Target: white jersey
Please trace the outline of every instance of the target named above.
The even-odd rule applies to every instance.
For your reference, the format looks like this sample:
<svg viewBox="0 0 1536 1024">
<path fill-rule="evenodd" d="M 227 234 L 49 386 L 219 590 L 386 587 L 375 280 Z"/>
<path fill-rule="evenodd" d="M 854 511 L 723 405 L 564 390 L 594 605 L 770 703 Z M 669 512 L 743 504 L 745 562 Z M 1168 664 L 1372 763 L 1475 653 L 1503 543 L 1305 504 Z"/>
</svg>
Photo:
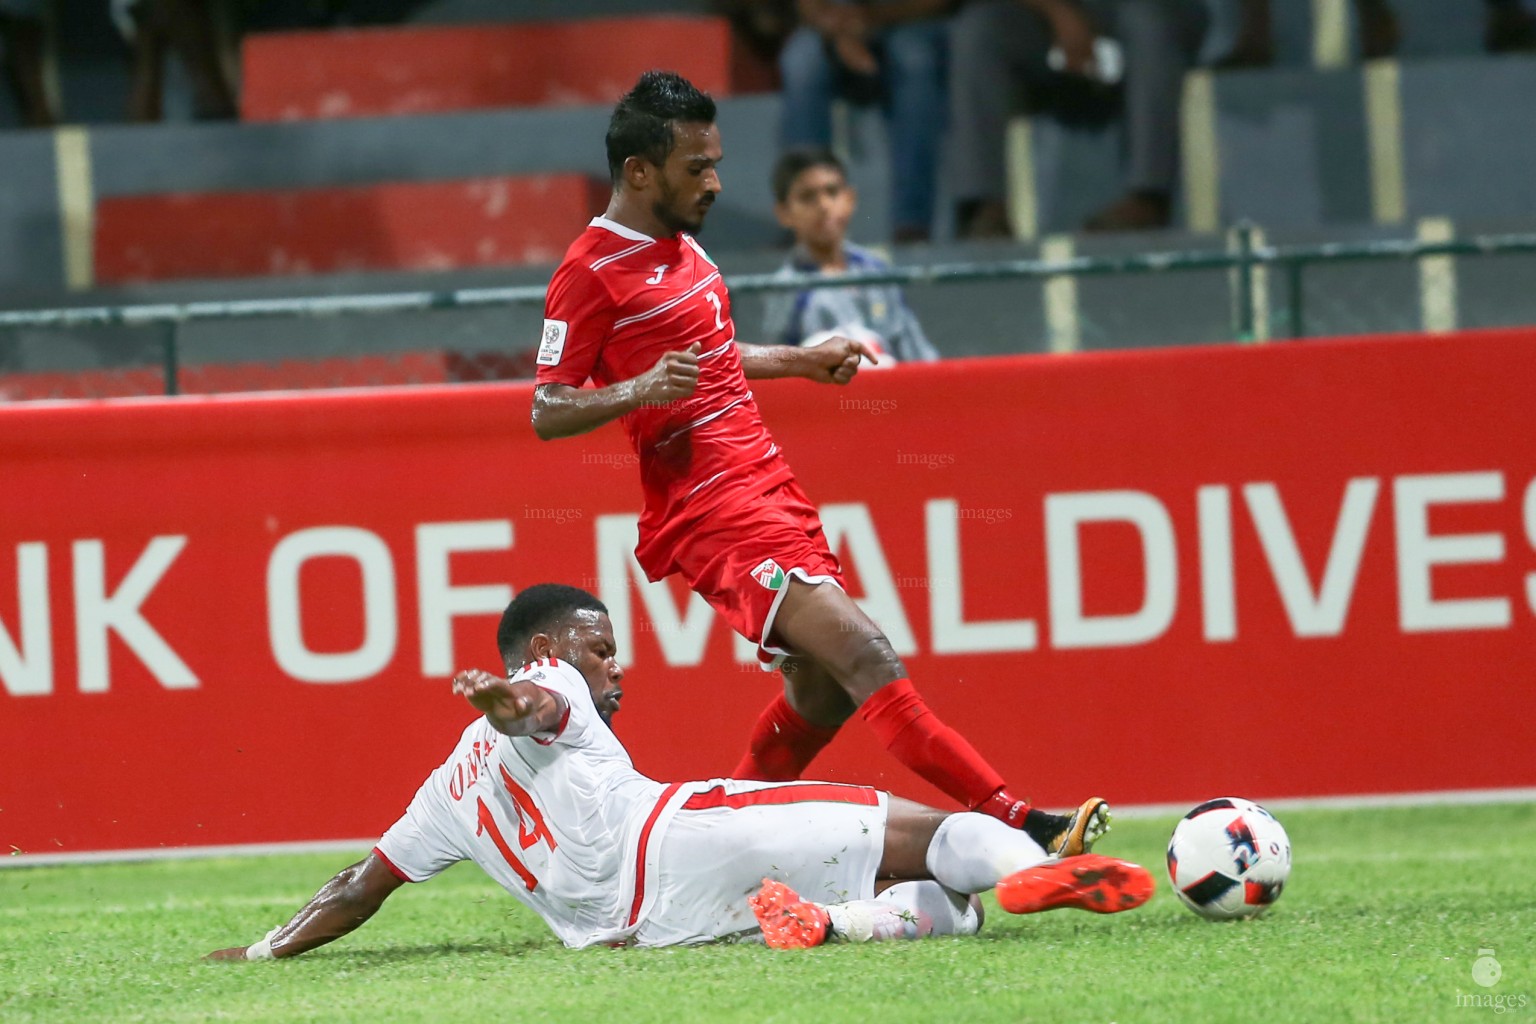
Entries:
<svg viewBox="0 0 1536 1024">
<path fill-rule="evenodd" d="M 563 696 L 569 711 L 553 732 L 525 737 L 502 736 L 482 716 L 465 729 L 451 756 L 424 781 L 403 815 L 380 840 L 374 851 L 402 880 L 421 882 L 461 860 L 472 860 L 511 894 L 537 912 L 568 947 L 601 943 L 668 945 L 709 941 L 755 928 L 746 897 L 770 874 L 808 898 L 828 902 L 870 898 L 884 843 L 886 795 L 865 787 L 813 782 L 769 783 L 717 779 L 664 785 L 637 772 L 622 744 L 599 716 L 584 678 L 568 664 L 550 660 L 526 666 L 513 676 Z"/>
<path fill-rule="evenodd" d="M 598 714 L 585 679 L 570 665 L 549 659 L 525 666 L 511 679 L 531 682 L 564 698 L 569 709 L 554 732 L 518 738 L 501 735 L 482 717 L 465 729 L 453 753 L 422 785 L 403 818 L 381 839 L 376 851 L 403 879 L 420 882 L 460 860 L 472 859 L 492 878 L 545 919 L 569 947 L 626 940 L 639 923 L 645 843 L 662 812 L 663 797 L 677 792 L 636 772 L 626 750 Z"/>
</svg>

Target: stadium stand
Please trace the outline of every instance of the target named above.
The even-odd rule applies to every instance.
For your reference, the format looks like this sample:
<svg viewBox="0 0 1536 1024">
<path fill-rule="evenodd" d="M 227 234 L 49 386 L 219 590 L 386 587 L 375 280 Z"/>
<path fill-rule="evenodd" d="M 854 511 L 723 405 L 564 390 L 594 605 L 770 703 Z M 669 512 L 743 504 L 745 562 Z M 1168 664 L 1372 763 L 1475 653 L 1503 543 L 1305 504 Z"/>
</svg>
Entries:
<svg viewBox="0 0 1536 1024">
<path fill-rule="evenodd" d="M 249 37 L 247 106 L 252 116 L 304 118 L 253 123 L 90 124 L 54 132 L 0 131 L 0 307 L 22 307 L 541 283 L 573 228 L 599 201 L 590 184 L 607 178 L 601 139 L 615 82 L 568 74 L 562 60 L 544 66 L 521 50 L 521 68 L 541 67 L 543 79 L 466 77 L 459 93 L 434 77 L 454 53 L 496 53 L 495 40 L 568 39 L 623 39 L 639 25 L 684 24 L 694 44 L 689 71 L 722 96 L 720 119 L 730 155 L 724 190 L 702 239 L 729 274 L 772 269 L 780 236 L 767 186 L 780 112 L 776 95 L 750 93 L 720 21 L 706 17 L 706 3 L 605 0 L 500 4 L 484 0 L 446 0 L 421 6 L 404 26 L 336 34 L 282 33 Z M 1411 237 L 1426 217 L 1447 221 L 1451 230 L 1512 231 L 1536 222 L 1536 195 L 1524 183 L 1536 149 L 1526 97 L 1536 91 L 1536 59 L 1482 55 L 1480 5 L 1401 0 L 1402 59 L 1362 67 L 1352 61 L 1347 2 L 1275 5 L 1276 64 L 1268 69 L 1193 76 L 1185 116 L 1203 128 L 1186 148 L 1185 193 L 1173 232 L 1064 241 L 1077 254 L 1223 246 L 1218 230 L 1242 218 L 1263 224 L 1271 242 Z M 1016 123 L 1011 162 L 1018 242 L 914 247 L 900 253 L 905 263 L 1061 254 L 1064 234 L 1116 194 L 1117 131 L 1076 132 L 1042 118 Z M 1082 279 L 1074 292 L 1082 348 L 1212 341 L 1230 337 L 1228 287 L 1222 272 L 1144 278 Z M 237 364 L 256 351 L 276 359 L 328 359 L 422 350 L 420 316 L 308 321 L 300 347 L 289 322 L 255 321 L 181 329 L 184 365 Z M 990 282 L 910 291 L 911 300 L 947 355 L 1050 349 L 1040 286 Z M 1314 333 L 1417 327 L 1419 274 L 1408 264 L 1330 269 L 1308 275 Z M 38 373 L 154 361 L 161 339 L 126 327 L 66 340 L 42 331 L 0 333 L 0 370 Z M 875 110 L 849 109 L 838 138 L 863 197 L 851 236 L 874 243 L 889 237 L 884 125 Z M 1532 320 L 1526 289 L 1501 286 L 1531 269 L 1527 257 L 1459 263 L 1463 322 L 1470 326 Z M 538 310 L 518 308 L 431 315 L 432 348 L 484 352 L 533 336 Z M 372 67 L 335 60 L 362 39 L 386 48 L 387 65 L 420 55 L 419 67 L 391 93 Z M 65 102 L 109 80 L 100 63 L 61 61 Z M 290 56 L 325 75 L 291 74 L 299 100 L 262 92 L 261 76 L 278 77 Z M 538 202 L 511 203 L 501 220 L 474 215 L 497 206 L 477 190 L 527 196 L 543 186 Z M 361 82 L 351 99 L 326 106 L 335 82 Z M 217 242 L 216 220 L 239 226 L 240 247 Z M 736 298 L 742 324 L 756 324 L 756 297 Z M 1286 303 L 1285 281 L 1270 282 L 1275 305 Z M 427 200 L 448 213 L 416 217 Z M 1221 48 L 1219 17 L 1206 56 Z"/>
</svg>

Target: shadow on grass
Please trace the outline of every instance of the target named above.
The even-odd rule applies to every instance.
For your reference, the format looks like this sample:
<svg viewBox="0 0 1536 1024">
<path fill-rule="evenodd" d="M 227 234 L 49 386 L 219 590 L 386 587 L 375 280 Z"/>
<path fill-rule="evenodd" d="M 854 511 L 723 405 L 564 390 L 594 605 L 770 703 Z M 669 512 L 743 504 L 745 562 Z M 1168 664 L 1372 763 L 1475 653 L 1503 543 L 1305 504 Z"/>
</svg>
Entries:
<svg viewBox="0 0 1536 1024">
<path fill-rule="evenodd" d="M 367 949 L 316 951 L 302 956 L 305 961 L 324 962 L 359 969 L 395 966 L 431 960 L 484 955 L 510 957 L 565 948 L 557 942 L 534 939 L 526 939 L 501 943 L 454 943 Z"/>
</svg>

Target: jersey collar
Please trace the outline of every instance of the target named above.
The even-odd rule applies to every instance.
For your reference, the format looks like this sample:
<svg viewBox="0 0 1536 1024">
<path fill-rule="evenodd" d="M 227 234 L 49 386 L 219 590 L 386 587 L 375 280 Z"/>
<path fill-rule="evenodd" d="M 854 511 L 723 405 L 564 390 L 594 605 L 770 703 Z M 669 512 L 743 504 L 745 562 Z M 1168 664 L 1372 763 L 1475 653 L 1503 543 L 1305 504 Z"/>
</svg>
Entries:
<svg viewBox="0 0 1536 1024">
<path fill-rule="evenodd" d="M 658 241 L 653 237 L 625 226 L 604 216 L 598 215 L 589 222 L 589 226 L 602 228 L 629 240 L 647 242 Z"/>
</svg>

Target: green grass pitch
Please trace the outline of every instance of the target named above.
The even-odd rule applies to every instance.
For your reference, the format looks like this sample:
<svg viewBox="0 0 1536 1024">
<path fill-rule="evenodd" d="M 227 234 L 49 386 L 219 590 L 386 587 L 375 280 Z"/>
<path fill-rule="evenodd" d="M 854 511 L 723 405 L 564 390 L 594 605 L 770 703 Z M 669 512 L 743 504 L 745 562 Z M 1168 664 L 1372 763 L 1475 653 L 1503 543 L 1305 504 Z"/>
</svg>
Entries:
<svg viewBox="0 0 1536 1024">
<path fill-rule="evenodd" d="M 396 894 L 376 918 L 346 939 L 294 960 L 265 963 L 205 963 L 197 958 L 213 948 L 250 942 L 287 916 L 350 857 L 343 855 L 297 855 L 0 870 L 0 1021 L 530 1021 L 962 1021 L 1455 1021 L 1536 1019 L 1536 804 L 1294 811 L 1280 815 L 1292 838 L 1296 858 L 1289 886 L 1268 917 L 1218 925 L 1196 919 L 1169 892 L 1161 859 L 1172 819 L 1123 819 L 1098 849 L 1151 866 L 1161 887 L 1151 903 L 1135 912 L 1105 918 L 1069 910 L 1016 919 L 992 904 L 980 937 L 779 952 L 747 945 L 661 950 L 564 950 L 539 921 L 467 864 Z M 1493 949 L 1504 973 L 1493 988 L 1474 983 L 1472 965 L 1483 948 Z"/>
</svg>

